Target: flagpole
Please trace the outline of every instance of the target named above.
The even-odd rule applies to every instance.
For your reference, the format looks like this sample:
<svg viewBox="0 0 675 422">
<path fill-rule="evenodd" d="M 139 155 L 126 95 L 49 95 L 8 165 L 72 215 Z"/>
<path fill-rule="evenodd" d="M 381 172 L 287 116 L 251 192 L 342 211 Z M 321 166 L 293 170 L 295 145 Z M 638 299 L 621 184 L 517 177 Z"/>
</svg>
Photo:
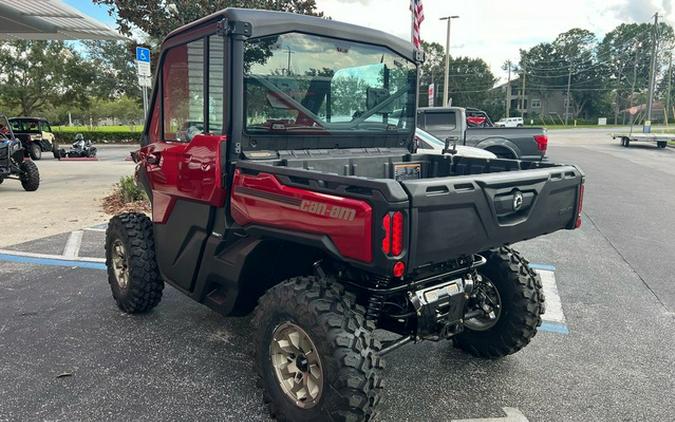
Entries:
<svg viewBox="0 0 675 422">
<path fill-rule="evenodd" d="M 415 14 L 415 2 L 414 0 L 410 0 L 409 7 L 410 7 L 411 17 L 411 26 L 410 24 L 411 30 L 411 39 L 410 37 L 411 43 L 415 44 L 414 43 L 414 34 Z"/>
</svg>

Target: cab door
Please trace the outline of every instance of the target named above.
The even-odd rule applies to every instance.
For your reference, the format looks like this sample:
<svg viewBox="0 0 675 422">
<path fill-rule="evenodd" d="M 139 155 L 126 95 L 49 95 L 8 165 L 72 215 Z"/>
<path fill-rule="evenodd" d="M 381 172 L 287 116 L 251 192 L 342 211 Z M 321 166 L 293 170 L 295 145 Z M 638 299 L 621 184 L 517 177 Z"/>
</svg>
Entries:
<svg viewBox="0 0 675 422">
<path fill-rule="evenodd" d="M 173 46 L 165 51 L 161 60 L 158 85 L 154 91 L 152 111 L 146 134 L 147 142 L 139 153 L 141 172 L 152 200 L 152 214 L 158 263 L 164 278 L 187 291 L 192 291 L 202 250 L 209 235 L 216 209 L 223 207 L 226 195 L 222 182 L 221 150 L 225 145 L 227 139 L 223 132 L 224 102 L 223 78 L 224 68 L 223 60 L 224 38 L 219 35 L 207 35 Z"/>
</svg>

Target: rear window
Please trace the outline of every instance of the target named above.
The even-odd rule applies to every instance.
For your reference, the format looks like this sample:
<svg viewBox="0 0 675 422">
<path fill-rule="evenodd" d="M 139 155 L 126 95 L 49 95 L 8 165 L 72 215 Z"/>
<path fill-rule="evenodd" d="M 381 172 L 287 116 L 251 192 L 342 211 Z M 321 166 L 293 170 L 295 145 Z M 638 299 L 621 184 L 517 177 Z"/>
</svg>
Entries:
<svg viewBox="0 0 675 422">
<path fill-rule="evenodd" d="M 442 131 L 446 131 L 455 129 L 455 125 L 456 119 L 455 112 L 450 111 L 448 112 L 437 112 L 425 113 L 425 127 L 429 130 Z"/>
</svg>

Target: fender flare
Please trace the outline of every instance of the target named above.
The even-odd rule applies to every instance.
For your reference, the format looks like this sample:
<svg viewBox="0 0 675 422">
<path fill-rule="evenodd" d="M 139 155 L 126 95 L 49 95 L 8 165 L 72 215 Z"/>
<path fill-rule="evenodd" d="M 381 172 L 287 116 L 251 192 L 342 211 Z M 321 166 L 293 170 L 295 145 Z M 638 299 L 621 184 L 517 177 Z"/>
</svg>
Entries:
<svg viewBox="0 0 675 422">
<path fill-rule="evenodd" d="M 488 150 L 489 148 L 496 147 L 503 148 L 509 150 L 513 154 L 515 158 L 520 158 L 521 152 L 517 145 L 508 139 L 501 137 L 490 137 L 481 141 L 477 144 L 475 146 L 482 149 Z"/>
</svg>

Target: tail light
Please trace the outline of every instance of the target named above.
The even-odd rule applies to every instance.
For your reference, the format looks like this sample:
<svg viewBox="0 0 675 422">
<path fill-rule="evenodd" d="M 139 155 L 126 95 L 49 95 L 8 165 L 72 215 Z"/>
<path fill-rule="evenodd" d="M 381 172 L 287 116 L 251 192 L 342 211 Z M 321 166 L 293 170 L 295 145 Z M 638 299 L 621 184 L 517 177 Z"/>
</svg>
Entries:
<svg viewBox="0 0 675 422">
<path fill-rule="evenodd" d="M 384 236 L 382 240 L 382 250 L 385 255 L 396 256 L 400 255 L 403 250 L 403 225 L 404 221 L 403 213 L 399 211 L 385 214 L 382 221 L 382 225 L 384 232 Z"/>
<path fill-rule="evenodd" d="M 390 214 L 387 214 L 383 217 L 382 226 L 385 234 L 382 243 L 382 250 L 385 255 L 389 255 L 391 248 L 391 218 Z"/>
<path fill-rule="evenodd" d="M 541 135 L 534 135 L 534 139 L 537 144 L 537 146 L 538 150 L 545 153 L 547 149 L 548 142 L 548 138 L 547 135 L 543 134 Z"/>
<path fill-rule="evenodd" d="M 583 202 L 584 190 L 584 186 L 583 182 L 580 186 L 579 190 L 578 199 L 578 205 L 577 207 L 578 211 L 576 221 L 575 228 L 579 228 L 581 226 L 582 222 L 582 214 Z"/>
</svg>

